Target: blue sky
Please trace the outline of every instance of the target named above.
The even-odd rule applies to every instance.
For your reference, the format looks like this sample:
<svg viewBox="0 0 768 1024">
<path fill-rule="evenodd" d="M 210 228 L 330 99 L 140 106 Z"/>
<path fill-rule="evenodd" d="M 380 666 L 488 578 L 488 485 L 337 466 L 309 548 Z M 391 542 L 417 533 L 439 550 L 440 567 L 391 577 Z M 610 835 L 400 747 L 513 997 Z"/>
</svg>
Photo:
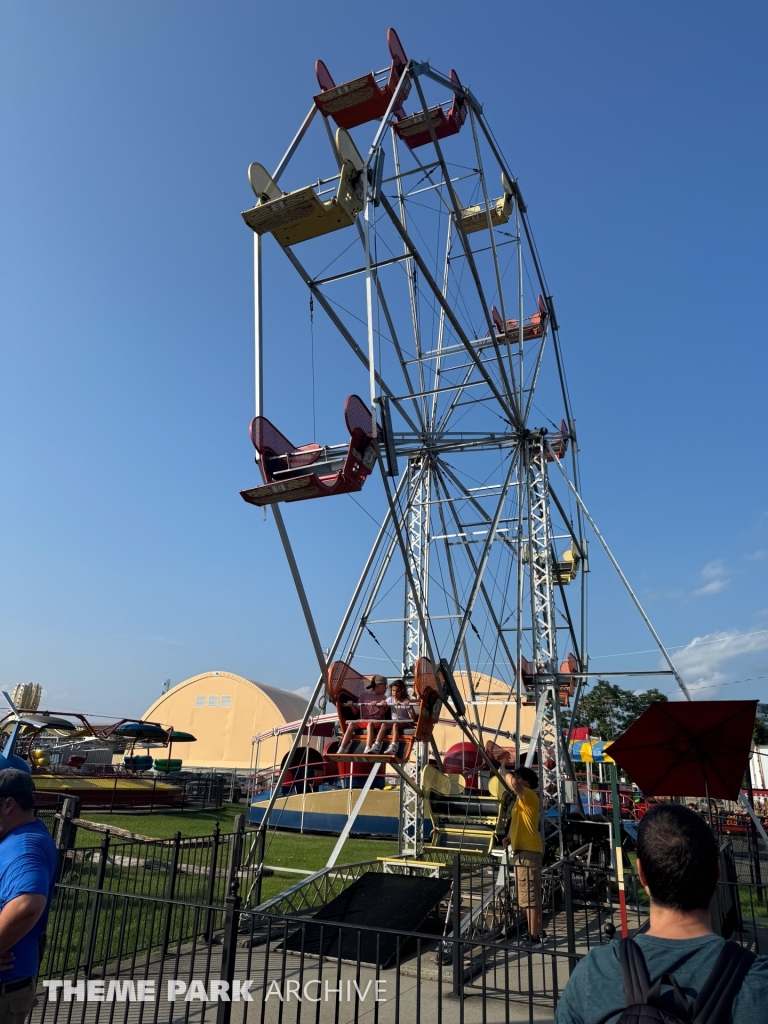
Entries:
<svg viewBox="0 0 768 1024">
<path fill-rule="evenodd" d="M 768 672 L 768 491 L 763 450 L 766 364 L 761 298 L 766 267 L 765 7 L 760 4 L 477 3 L 435 5 L 390 3 L 385 14 L 355 10 L 355 20 L 305 4 L 267 9 L 251 3 L 4 3 L 0 9 L 0 108 L 2 119 L 2 379 L 0 401 L 1 682 L 39 681 L 52 706 L 122 714 L 143 713 L 168 677 L 175 683 L 207 669 L 227 670 L 292 690 L 314 683 L 317 669 L 273 524 L 237 496 L 256 480 L 247 428 L 253 405 L 251 235 L 238 214 L 252 202 L 245 171 L 253 159 L 274 167 L 311 103 L 314 59 L 322 56 L 339 82 L 386 63 L 385 28 L 395 25 L 409 55 L 457 71 L 478 96 L 521 184 L 555 301 L 580 441 L 583 496 L 667 644 L 677 647 L 683 675 L 707 697 L 765 697 Z M 375 528 L 371 518 L 344 498 L 290 510 L 288 522 L 324 643 L 329 643 Z M 266 327 L 277 354 L 267 356 L 267 409 L 296 425 L 289 437 L 310 429 L 309 322 L 305 297 L 277 259 L 269 264 Z M 607 669 L 627 660 L 597 658 L 653 647 L 602 560 L 594 555 L 590 607 L 592 668 Z M 317 396 L 338 387 L 328 327 L 316 316 Z M 383 507 L 379 481 L 362 503 L 375 519 Z M 337 423 L 339 410 L 318 400 L 318 427 Z"/>
</svg>

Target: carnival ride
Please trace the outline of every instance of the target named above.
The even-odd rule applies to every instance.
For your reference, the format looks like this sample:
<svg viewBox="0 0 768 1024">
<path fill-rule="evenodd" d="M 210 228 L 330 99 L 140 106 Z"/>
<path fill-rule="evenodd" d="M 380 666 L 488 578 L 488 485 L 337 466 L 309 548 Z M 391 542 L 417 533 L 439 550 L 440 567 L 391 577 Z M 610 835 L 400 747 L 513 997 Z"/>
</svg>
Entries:
<svg viewBox="0 0 768 1024">
<path fill-rule="evenodd" d="M 262 864 L 271 815 L 288 779 L 323 797 L 309 781 L 360 770 L 365 782 L 340 839 L 350 831 L 380 768 L 399 775 L 399 849 L 402 858 L 424 857 L 424 816 L 431 822 L 430 849 L 434 856 L 471 849 L 489 852 L 501 846 L 512 799 L 504 771 L 516 764 L 536 765 L 541 777 L 542 829 L 552 858 L 562 852 L 568 812 L 584 810 L 568 745 L 583 686 L 590 678 L 586 612 L 589 553 L 586 532 L 590 527 L 655 640 L 668 667 L 654 672 L 617 672 L 610 675 L 669 675 L 691 696 L 580 496 L 577 435 L 565 374 L 558 321 L 519 185 L 487 120 L 482 104 L 453 70 L 447 75 L 409 58 L 393 29 L 388 31 L 391 66 L 336 85 L 321 60 L 315 65 L 320 90 L 273 174 L 255 162 L 247 174 L 257 202 L 241 215 L 254 234 L 256 411 L 250 430 L 263 483 L 240 492 L 246 501 L 271 507 L 321 673 L 289 751 L 260 798 L 252 856 Z M 325 315 L 335 375 L 350 391 L 367 377 L 368 399 L 347 398 L 348 445 L 295 447 L 265 417 L 265 353 L 263 267 L 266 256 L 292 268 L 308 291 L 311 324 L 315 304 Z M 299 512 L 303 500 L 359 493 L 380 505 L 379 529 L 333 643 L 322 645 L 281 508 L 289 501 L 302 525 L 311 522 L 312 506 Z M 350 753 L 322 750 L 322 770 L 293 760 L 329 698 L 343 733 L 373 674 L 362 663 L 383 658 L 412 689 L 416 720 L 387 754 L 364 749 L 361 726 Z M 466 774 L 450 770 L 432 735 L 440 716 L 451 718 L 461 741 L 473 751 L 481 790 L 467 785 Z M 504 706 L 489 739 L 486 713 L 490 704 Z M 284 392 L 281 396 L 281 428 L 293 431 Z M 479 696 L 475 681 L 484 673 L 496 688 Z M 327 163 L 318 163 L 323 134 L 328 146 Z M 338 339 L 347 346 L 348 364 L 337 352 Z M 371 496 L 373 474 L 382 482 Z M 280 187 L 295 174 L 296 187 Z"/>
<path fill-rule="evenodd" d="M 0 717 L 0 733 L 6 737 L 0 759 L 0 768 L 13 767 L 34 775 L 37 791 L 50 795 L 76 793 L 86 805 L 90 799 L 101 800 L 105 789 L 114 790 L 111 802 L 117 805 L 143 803 L 142 793 L 152 790 L 154 804 L 177 804 L 180 793 L 179 788 L 143 776 L 150 771 L 166 776 L 180 772 L 182 760 L 169 757 L 174 743 L 194 742 L 195 736 L 157 723 L 125 718 L 110 722 L 98 722 L 81 713 L 40 710 L 16 707 L 11 696 L 2 691 L 10 710 Z M 167 750 L 168 757 L 162 758 L 136 752 L 136 745 Z M 97 763 L 92 760 L 96 743 L 108 757 L 109 763 Z M 113 756 L 124 752 L 123 765 L 112 765 Z"/>
</svg>

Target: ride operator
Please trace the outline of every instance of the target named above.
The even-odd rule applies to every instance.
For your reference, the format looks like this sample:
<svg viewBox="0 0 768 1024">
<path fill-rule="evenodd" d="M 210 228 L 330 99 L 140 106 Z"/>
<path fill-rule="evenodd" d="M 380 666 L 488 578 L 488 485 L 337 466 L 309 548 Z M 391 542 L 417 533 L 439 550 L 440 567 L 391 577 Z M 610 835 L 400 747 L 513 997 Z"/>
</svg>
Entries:
<svg viewBox="0 0 768 1024">
<path fill-rule="evenodd" d="M 541 948 L 548 939 L 542 927 L 541 877 L 543 846 L 539 828 L 540 801 L 536 793 L 539 783 L 537 774 L 528 767 L 521 767 L 506 775 L 506 781 L 517 797 L 512 809 L 510 835 L 503 840 L 504 848 L 510 847 L 515 857 L 515 872 L 518 906 L 526 912 L 530 945 L 534 948 Z"/>
</svg>

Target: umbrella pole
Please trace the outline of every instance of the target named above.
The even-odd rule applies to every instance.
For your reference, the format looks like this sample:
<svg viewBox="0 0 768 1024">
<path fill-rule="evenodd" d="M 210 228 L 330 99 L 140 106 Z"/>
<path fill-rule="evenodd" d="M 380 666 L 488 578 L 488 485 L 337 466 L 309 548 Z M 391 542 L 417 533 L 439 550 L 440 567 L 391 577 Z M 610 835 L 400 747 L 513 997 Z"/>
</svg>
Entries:
<svg viewBox="0 0 768 1024">
<path fill-rule="evenodd" d="M 618 782 L 616 764 L 610 763 L 609 769 L 612 793 L 614 844 L 614 856 L 618 889 L 622 935 L 623 939 L 628 937 L 628 928 L 623 866 L 623 851 L 621 841 L 620 807 Z"/>
<path fill-rule="evenodd" d="M 710 798 L 706 773 L 702 765 L 703 770 L 705 790 L 708 811 L 708 815 L 710 827 L 714 830 L 712 808 L 711 798 Z"/>
</svg>

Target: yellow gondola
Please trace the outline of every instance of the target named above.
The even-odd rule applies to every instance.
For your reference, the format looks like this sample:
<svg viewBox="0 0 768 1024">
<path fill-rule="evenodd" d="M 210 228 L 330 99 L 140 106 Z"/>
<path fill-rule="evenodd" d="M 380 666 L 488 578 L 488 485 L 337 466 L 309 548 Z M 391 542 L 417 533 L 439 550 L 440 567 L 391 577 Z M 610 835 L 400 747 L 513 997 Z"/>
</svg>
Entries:
<svg viewBox="0 0 768 1024">
<path fill-rule="evenodd" d="M 290 193 L 283 193 L 264 167 L 258 163 L 252 163 L 249 168 L 249 182 L 259 201 L 254 207 L 242 213 L 245 223 L 258 234 L 271 233 L 282 246 L 290 246 L 352 225 L 358 214 L 363 210 L 366 180 L 364 163 L 347 130 L 338 128 L 335 142 L 341 165 L 338 188 L 335 197 L 324 202 L 310 185 Z"/>
<path fill-rule="evenodd" d="M 462 227 L 466 235 L 489 228 L 489 212 L 492 226 L 499 226 L 507 223 L 511 216 L 514 204 L 514 192 L 507 176 L 502 172 L 501 178 L 504 194 L 499 199 L 489 201 L 490 212 L 484 203 L 468 207 L 462 209 L 460 218 Z"/>
</svg>

